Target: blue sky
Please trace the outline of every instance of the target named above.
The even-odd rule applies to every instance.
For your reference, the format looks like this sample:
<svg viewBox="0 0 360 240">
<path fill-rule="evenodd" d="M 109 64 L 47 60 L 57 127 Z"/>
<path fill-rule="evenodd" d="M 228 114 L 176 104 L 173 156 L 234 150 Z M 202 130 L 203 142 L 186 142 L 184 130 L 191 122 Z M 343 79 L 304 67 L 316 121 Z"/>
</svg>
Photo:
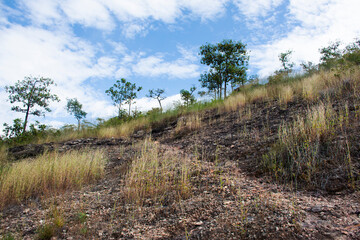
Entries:
<svg viewBox="0 0 360 240">
<path fill-rule="evenodd" d="M 341 40 L 345 45 L 360 36 L 360 16 L 358 12 L 360 5 L 358 0 L 225 0 L 59 0 L 0 0 L 0 123 L 11 123 L 14 118 L 23 118 L 22 114 L 12 112 L 3 86 L 11 85 L 27 76 L 42 76 L 52 78 L 58 85 L 52 89 L 63 101 L 50 105 L 53 111 L 44 118 L 31 117 L 31 121 L 37 120 L 56 127 L 76 122 L 65 110 L 66 98 L 77 98 L 83 105 L 90 121 L 98 117 L 108 118 L 116 115 L 116 110 L 105 92 L 118 78 L 124 78 L 143 87 L 136 102 L 137 109 L 145 111 L 157 106 L 157 101 L 144 97 L 150 88 L 164 88 L 168 97 L 165 101 L 165 105 L 169 106 L 179 99 L 179 91 L 184 88 L 188 89 L 194 84 L 198 86 L 199 76 L 206 68 L 200 64 L 199 47 L 207 42 L 216 43 L 228 38 L 246 43 L 250 54 L 249 74 L 256 74 L 265 77 L 280 67 L 278 60 L 278 54 L 287 50 L 293 50 L 292 60 L 299 65 L 303 61 L 319 62 L 318 49 L 327 45 L 332 41 Z"/>
</svg>

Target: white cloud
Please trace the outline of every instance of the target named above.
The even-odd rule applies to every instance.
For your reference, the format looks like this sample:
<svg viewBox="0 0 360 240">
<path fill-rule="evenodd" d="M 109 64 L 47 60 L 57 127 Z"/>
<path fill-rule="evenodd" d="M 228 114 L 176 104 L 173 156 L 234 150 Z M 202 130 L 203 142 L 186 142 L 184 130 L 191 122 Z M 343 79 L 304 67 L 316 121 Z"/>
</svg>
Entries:
<svg viewBox="0 0 360 240">
<path fill-rule="evenodd" d="M 252 19 L 260 17 L 264 17 L 273 12 L 275 8 L 282 4 L 284 0 L 255 0 L 257 1 L 251 0 L 234 0 L 234 4 L 238 7 L 239 11 L 248 18 Z"/>
<path fill-rule="evenodd" d="M 92 27 L 104 30 L 113 30 L 116 26 L 115 19 L 121 22 L 123 32 L 127 37 L 132 38 L 139 33 L 145 34 L 152 21 L 160 21 L 168 24 L 173 23 L 187 15 L 201 18 L 202 20 L 213 19 L 222 16 L 225 11 L 225 4 L 230 0 L 212 0 L 211 2 L 203 0 L 196 0 L 192 1 L 182 0 L 139 0 L 125 1 L 103 0 L 67 0 L 63 1 L 57 0 L 33 0 L 31 1 L 19 0 L 28 12 L 27 13 L 35 24 L 42 25 L 51 25 L 72 24 L 77 23 L 87 27 Z"/>
<path fill-rule="evenodd" d="M 203 21 L 209 19 L 213 19 L 221 17 L 226 11 L 226 3 L 230 1 L 226 0 L 214 0 L 210 1 L 198 0 L 192 0 L 190 1 L 186 0 L 181 0 L 181 4 L 183 7 L 191 10 L 193 15 L 196 16 L 200 17 Z"/>
<path fill-rule="evenodd" d="M 61 14 L 58 8 L 59 1 L 39 0 L 28 1 L 26 0 L 20 0 L 19 2 L 27 9 L 29 10 L 29 14 L 32 21 L 34 25 L 40 25 L 44 24 L 46 25 L 57 24 L 60 22 L 58 21 L 63 22 Z"/>
<path fill-rule="evenodd" d="M 141 33 L 142 35 L 146 35 L 149 30 L 149 25 L 145 23 L 142 24 L 138 23 L 126 23 L 128 24 L 124 24 L 122 33 L 128 38 L 133 38 L 137 35 Z"/>
<path fill-rule="evenodd" d="M 264 77 L 280 67 L 278 59 L 279 53 L 289 50 L 293 50 L 292 59 L 298 64 L 304 61 L 309 61 L 318 62 L 320 56 L 318 49 L 328 45 L 332 41 L 340 40 L 346 43 L 352 42 L 355 38 L 360 36 L 360 25 L 354 23 L 360 22 L 360 16 L 357 11 L 360 7 L 360 2 L 356 0 L 337 0 L 327 1 L 323 0 L 315 2 L 311 0 L 291 0 L 288 7 L 290 14 L 291 21 L 296 22 L 298 26 L 295 27 L 283 37 L 273 40 L 269 43 L 258 46 L 252 48 L 251 64 L 259 69 L 259 74 Z"/>
<path fill-rule="evenodd" d="M 115 58 L 105 56 L 101 57 L 96 57 L 96 51 L 93 46 L 70 34 L 58 31 L 49 31 L 37 27 L 14 25 L 8 25 L 6 26 L 0 26 L 0 64 L 0 88 L 9 85 L 13 85 L 17 80 L 21 80 L 26 76 L 31 75 L 35 77 L 39 76 L 50 77 L 57 83 L 57 87 L 53 87 L 53 93 L 57 94 L 63 101 L 59 103 L 52 103 L 50 108 L 54 111 L 46 115 L 50 117 L 62 117 L 67 115 L 64 108 L 66 103 L 65 99 L 76 97 L 82 102 L 91 116 L 109 116 L 109 111 L 110 103 L 104 99 L 105 97 L 98 93 L 93 88 L 82 85 L 88 78 L 101 78 L 111 76 L 115 74 L 116 66 L 117 63 Z M 11 107 L 10 103 L 6 101 L 7 95 L 4 90 L 0 90 L 1 102 L 0 114 L 2 117 L 1 121 L 10 123 L 15 117 L 23 118 L 23 114 L 18 114 L 10 111 Z"/>
<path fill-rule="evenodd" d="M 157 53 L 150 56 L 143 52 L 131 52 L 127 53 L 119 60 L 119 64 L 115 74 L 117 78 L 122 77 L 127 77 L 133 75 L 145 76 L 150 77 L 154 77 L 165 76 L 170 78 L 185 79 L 193 78 L 199 76 L 199 69 L 200 67 L 197 55 L 194 49 L 188 49 L 178 44 L 177 49 L 181 56 L 174 60 L 168 60 L 165 58 L 166 54 L 162 53 Z"/>
<path fill-rule="evenodd" d="M 164 75 L 166 75 L 172 78 L 193 78 L 199 76 L 198 68 L 199 70 L 199 65 L 195 64 L 192 64 L 185 60 L 181 59 L 176 60 L 171 62 L 165 62 L 162 56 L 148 56 L 150 57 L 143 58 L 138 61 L 137 64 L 132 67 L 133 72 L 139 75 L 144 76 L 149 76 L 154 77 Z"/>
<path fill-rule="evenodd" d="M 112 30 L 115 26 L 112 19 L 111 14 L 105 5 L 101 1 L 95 0 L 64 0 L 66 1 L 61 1 L 60 6 L 67 16 L 71 23 L 78 23 L 83 25 L 87 27 L 94 27 L 99 29 L 108 30 Z"/>
</svg>

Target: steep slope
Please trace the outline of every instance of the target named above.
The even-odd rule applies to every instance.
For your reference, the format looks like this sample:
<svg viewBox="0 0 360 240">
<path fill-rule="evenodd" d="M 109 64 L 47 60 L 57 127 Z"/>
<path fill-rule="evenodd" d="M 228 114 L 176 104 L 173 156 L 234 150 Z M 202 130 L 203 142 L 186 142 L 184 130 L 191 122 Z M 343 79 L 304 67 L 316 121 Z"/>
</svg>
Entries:
<svg viewBox="0 0 360 240">
<path fill-rule="evenodd" d="M 56 196 L 33 198 L 21 203 L 8 206 L 2 211 L 1 234 L 26 239 L 38 238 L 49 239 L 53 236 L 58 239 L 357 239 L 360 235 L 360 195 L 358 191 L 360 162 L 359 108 L 360 100 L 356 87 L 345 81 L 329 94 L 320 95 L 315 102 L 297 95 L 285 103 L 277 99 L 263 99 L 245 104 L 230 111 L 220 107 L 184 115 L 175 121 L 157 125 L 150 133 L 140 130 L 129 138 L 98 139 L 92 138 L 47 145 L 49 149 L 66 150 L 85 147 L 105 149 L 109 159 L 103 180 L 78 190 L 65 192 Z M 264 156 L 275 149 L 280 140 L 279 129 L 295 122 L 301 117 L 305 117 L 313 107 L 325 102 L 330 102 L 327 112 L 333 111 L 337 119 L 331 130 L 331 137 L 319 136 L 320 145 L 317 157 L 326 163 L 314 171 L 314 177 L 310 180 L 304 175 L 288 179 L 283 175 L 276 175 L 264 165 Z M 129 176 L 140 159 L 147 161 L 156 160 L 153 165 L 147 165 L 137 179 Z M 337 165 L 335 160 L 344 152 L 348 154 L 349 166 L 344 163 Z M 145 182 L 146 186 L 134 196 L 132 192 Z M 165 168 L 168 158 L 178 162 Z M 12 149 L 13 155 L 19 153 L 19 149 Z M 151 188 L 155 184 L 160 184 L 158 188 Z M 153 181 L 154 176 L 162 181 Z M 347 169 L 351 165 L 351 176 Z M 166 190 L 158 193 L 159 188 Z M 27 149 L 37 149 L 33 146 Z"/>
</svg>

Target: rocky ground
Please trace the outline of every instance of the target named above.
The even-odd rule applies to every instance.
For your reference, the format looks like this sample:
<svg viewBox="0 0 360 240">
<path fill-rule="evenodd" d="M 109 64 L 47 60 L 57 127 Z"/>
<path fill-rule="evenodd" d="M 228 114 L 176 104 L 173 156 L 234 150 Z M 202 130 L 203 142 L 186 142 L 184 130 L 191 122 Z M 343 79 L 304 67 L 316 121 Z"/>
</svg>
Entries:
<svg viewBox="0 0 360 240">
<path fill-rule="evenodd" d="M 290 121 L 297 114 L 306 110 L 306 103 L 299 101 L 293 101 L 285 108 L 271 102 L 253 104 L 240 111 L 229 113 L 222 113 L 217 110 L 208 110 L 201 114 L 201 127 L 195 130 L 175 132 L 176 122 L 161 125 L 153 129 L 151 136 L 154 141 L 164 153 L 179 154 L 185 158 L 192 159 L 197 170 L 191 176 L 191 194 L 186 197 L 178 197 L 170 194 L 168 199 L 158 203 L 148 199 L 141 205 L 128 202 L 124 196 L 125 192 L 126 170 L 139 149 L 138 145 L 147 134 L 141 130 L 129 139 L 82 139 L 63 143 L 25 146 L 12 149 L 11 153 L 16 160 L 26 156 L 33 156 L 47 149 L 65 150 L 86 147 L 106 149 L 109 159 L 105 177 L 100 181 L 76 191 L 67 192 L 54 196 L 31 199 L 24 203 L 9 206 L 1 212 L 0 234 L 4 236 L 10 233 L 17 239 L 32 239 L 41 237 L 41 233 L 47 232 L 46 226 L 58 226 L 50 229 L 54 239 L 360 239 L 360 192 L 349 189 L 346 182 L 329 180 L 323 189 L 311 189 L 300 186 L 295 188 L 294 184 L 279 184 L 258 169 L 263 156 L 277 139 L 277 130 L 282 121 Z M 352 128 L 354 141 L 352 145 L 353 161 L 359 164 L 359 125 L 355 120 Z"/>
</svg>

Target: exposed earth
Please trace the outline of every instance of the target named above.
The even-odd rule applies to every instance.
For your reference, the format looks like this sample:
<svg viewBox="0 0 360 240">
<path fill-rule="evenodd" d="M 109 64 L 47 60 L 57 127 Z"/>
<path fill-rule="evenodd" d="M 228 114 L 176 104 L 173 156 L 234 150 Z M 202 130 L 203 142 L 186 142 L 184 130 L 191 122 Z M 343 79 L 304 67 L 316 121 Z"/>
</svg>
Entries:
<svg viewBox="0 0 360 240">
<path fill-rule="evenodd" d="M 1 212 L 1 228 L 0 233 L 4 236 L 9 233 L 20 239 L 35 239 L 38 235 L 39 227 L 52 221 L 58 215 L 64 220 L 64 225 L 56 230 L 54 239 L 360 239 L 360 194 L 358 190 L 349 188 L 347 181 L 330 172 L 326 183 L 320 188 L 314 188 L 295 183 L 282 183 L 276 181 L 259 168 L 263 154 L 267 153 L 276 140 L 279 126 L 283 121 L 291 121 L 296 114 L 306 111 L 308 104 L 299 100 L 291 102 L 285 107 L 273 102 L 254 103 L 239 111 L 222 113 L 215 109 L 200 113 L 201 127 L 195 130 L 175 132 L 177 121 L 170 121 L 153 128 L 151 134 L 141 130 L 129 138 L 95 139 L 82 139 L 60 143 L 51 143 L 40 145 L 31 145 L 14 148 L 9 151 L 15 159 L 35 156 L 46 149 L 62 151 L 87 147 L 104 149 L 109 159 L 105 176 L 101 181 L 86 186 L 79 190 L 63 192 L 58 195 L 32 199 L 22 203 L 9 206 Z M 191 194 L 185 198 L 171 196 L 160 203 L 148 199 L 141 206 L 127 202 L 124 196 L 124 184 L 126 172 L 132 160 L 139 150 L 139 144 L 150 135 L 163 154 L 179 155 L 193 160 L 198 169 L 191 177 Z M 354 119 L 350 133 L 352 141 L 351 150 L 354 166 L 359 169 L 360 150 L 359 121 Z M 350 114 L 354 114 L 355 109 L 351 104 L 351 99 L 344 99 L 349 101 Z M 334 110 L 344 103 L 333 103 Z M 343 137 L 339 133 L 336 139 L 340 141 Z"/>
</svg>

